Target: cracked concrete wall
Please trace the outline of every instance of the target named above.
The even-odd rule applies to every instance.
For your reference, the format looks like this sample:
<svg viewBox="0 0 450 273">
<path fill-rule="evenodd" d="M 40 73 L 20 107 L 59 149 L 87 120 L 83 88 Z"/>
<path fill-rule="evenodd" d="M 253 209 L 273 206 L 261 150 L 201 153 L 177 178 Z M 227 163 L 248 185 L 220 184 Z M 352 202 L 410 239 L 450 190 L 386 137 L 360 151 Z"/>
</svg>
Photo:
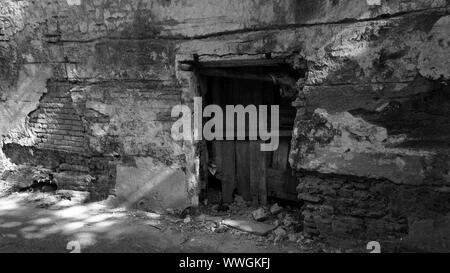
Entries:
<svg viewBox="0 0 450 273">
<path fill-rule="evenodd" d="M 279 0 L 275 1 L 162 1 L 157 0 L 127 1 L 120 0 L 20 1 L 2 0 L 0 8 L 0 78 L 1 132 L 3 143 L 18 143 L 25 147 L 36 146 L 36 136 L 27 124 L 29 114 L 39 108 L 39 100 L 47 95 L 49 84 L 66 91 L 75 110 L 81 117 L 87 142 L 88 158 L 102 158 L 101 164 L 89 159 L 92 169 L 107 169 L 123 197 L 133 196 L 148 184 L 161 184 L 148 178 L 167 177 L 184 193 L 185 204 L 196 204 L 196 177 L 198 162 L 194 144 L 173 142 L 170 137 L 170 107 L 178 103 L 192 103 L 195 86 L 195 75 L 177 70 L 178 61 L 192 59 L 192 54 L 199 54 L 200 61 L 265 58 L 266 52 L 275 57 L 286 57 L 296 68 L 296 59 L 307 60 L 307 79 L 298 83 L 299 95 L 294 104 L 298 109 L 290 159 L 293 169 L 299 172 L 300 185 L 304 185 L 304 173 L 314 176 L 336 175 L 352 185 L 355 178 L 382 179 L 384 185 L 445 187 L 448 180 L 448 152 L 444 148 L 449 136 L 448 115 L 448 43 L 449 5 L 447 0 L 383 1 L 330 0 L 310 1 Z M 168 196 L 166 187 L 158 187 L 157 192 L 141 195 L 149 204 L 168 204 L 170 200 L 160 200 L 160 196 Z M 346 211 L 342 216 L 333 212 L 327 221 L 350 223 L 364 220 L 351 218 Z M 437 218 L 433 217 L 407 217 L 410 232 L 420 221 Z M 313 196 L 311 200 L 321 199 L 321 192 L 304 192 L 300 187 L 300 197 Z M 314 217 L 305 221 L 311 225 L 322 226 Z M 325 179 L 312 185 L 319 188 L 327 186 Z M 322 234 L 333 234 L 333 229 L 321 229 Z M 321 205 L 334 207 L 326 197 Z M 96 165 L 115 165 L 111 170 Z M 354 197 L 352 202 L 365 202 L 359 197 Z M 320 215 L 320 209 L 315 209 L 312 215 Z M 446 216 L 443 209 L 437 215 Z M 387 199 L 395 199 L 388 194 Z"/>
</svg>

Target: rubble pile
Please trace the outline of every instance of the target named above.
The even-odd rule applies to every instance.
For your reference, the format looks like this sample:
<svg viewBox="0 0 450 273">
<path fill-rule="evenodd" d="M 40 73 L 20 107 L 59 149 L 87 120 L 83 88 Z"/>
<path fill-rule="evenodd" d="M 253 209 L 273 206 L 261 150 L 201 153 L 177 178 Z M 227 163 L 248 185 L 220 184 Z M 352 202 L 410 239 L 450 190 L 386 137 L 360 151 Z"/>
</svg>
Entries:
<svg viewBox="0 0 450 273">
<path fill-rule="evenodd" d="M 257 208 L 251 206 L 251 202 L 246 202 L 241 196 L 236 195 L 233 203 L 227 205 L 228 211 L 221 211 L 218 204 L 201 207 L 195 216 L 189 215 L 183 215 L 184 217 L 178 221 L 180 228 L 184 231 L 202 230 L 209 233 L 219 233 L 228 232 L 235 236 L 246 236 L 255 240 L 262 244 L 270 244 L 287 243 L 302 244 L 310 242 L 302 233 L 303 230 L 300 209 L 288 206 L 284 207 L 275 203 L 271 205 Z"/>
</svg>

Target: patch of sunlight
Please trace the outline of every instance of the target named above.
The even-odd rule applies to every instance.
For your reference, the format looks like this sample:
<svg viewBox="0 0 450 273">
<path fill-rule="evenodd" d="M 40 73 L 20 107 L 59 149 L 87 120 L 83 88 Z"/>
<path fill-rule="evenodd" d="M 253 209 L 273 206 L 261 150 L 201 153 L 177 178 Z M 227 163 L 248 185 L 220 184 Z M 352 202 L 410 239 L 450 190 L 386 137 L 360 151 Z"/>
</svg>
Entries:
<svg viewBox="0 0 450 273">
<path fill-rule="evenodd" d="M 102 210 L 104 209 L 107 209 L 107 206 L 104 204 L 102 204 L 98 202 L 94 203 L 92 203 L 84 206 L 89 210 L 93 211 L 97 211 Z"/>
<path fill-rule="evenodd" d="M 67 4 L 70 6 L 77 5 L 81 5 L 81 0 L 67 0 Z"/>
<path fill-rule="evenodd" d="M 38 227 L 36 226 L 28 226 L 26 227 L 25 227 L 19 230 L 23 233 L 32 232 L 38 229 Z"/>
<path fill-rule="evenodd" d="M 115 219 L 127 217 L 127 213 L 123 212 L 114 212 L 113 214 L 112 212 L 111 218 L 115 218 Z"/>
<path fill-rule="evenodd" d="M 150 212 L 149 212 L 145 214 L 147 215 L 146 216 L 152 219 L 160 219 L 162 217 L 161 214 L 154 213 Z"/>
<path fill-rule="evenodd" d="M 109 227 L 115 224 L 116 222 L 117 224 L 117 221 L 109 220 L 111 221 L 107 221 L 96 223 L 94 227 L 95 229 L 99 229 L 100 227 L 100 229 Z"/>
<path fill-rule="evenodd" d="M 88 208 L 84 206 L 75 206 L 73 207 L 61 210 L 56 211 L 54 214 L 59 217 L 65 218 L 84 219 L 88 217 L 89 215 L 87 214 L 88 210 Z"/>
<path fill-rule="evenodd" d="M 39 225 L 41 225 L 49 224 L 55 221 L 51 218 L 47 218 L 49 217 L 45 218 L 40 218 L 29 222 L 32 224 Z"/>
<path fill-rule="evenodd" d="M 1 200 L 0 201 L 0 211 L 5 211 L 17 209 L 19 207 L 17 203 L 17 201 L 9 199 L 3 199 Z"/>
<path fill-rule="evenodd" d="M 13 221 L 14 222 L 8 222 L 1 224 L 0 223 L 0 228 L 12 228 L 21 226 L 22 224 L 21 222 L 17 222 Z"/>
<path fill-rule="evenodd" d="M 161 225 L 162 224 L 161 221 L 157 220 L 150 220 L 143 222 L 147 225 L 153 226 L 156 227 Z"/>
<path fill-rule="evenodd" d="M 56 234 L 62 231 L 63 229 L 63 225 L 61 224 L 55 224 L 55 225 L 48 227 L 43 230 L 42 229 L 42 233 L 47 235 Z"/>
<path fill-rule="evenodd" d="M 90 217 L 85 220 L 85 222 L 90 223 L 95 223 L 105 221 L 110 218 L 111 218 L 112 215 L 110 214 L 98 214 L 100 215 L 95 215 Z"/>
<path fill-rule="evenodd" d="M 176 172 L 178 171 L 176 170 L 164 170 L 151 178 L 151 182 L 147 183 L 128 196 L 125 202 L 126 206 L 128 206 L 138 201 L 139 200 L 148 193 L 151 192 L 156 185 L 160 185 Z"/>
<path fill-rule="evenodd" d="M 94 245 L 97 241 L 95 238 L 95 234 L 91 233 L 83 232 L 85 233 L 81 233 L 75 234 L 75 240 L 79 242 L 83 247 L 90 246 Z"/>
<path fill-rule="evenodd" d="M 71 233 L 79 229 L 80 229 L 85 226 L 85 223 L 83 222 L 73 222 L 64 225 L 63 228 L 64 233 Z"/>
<path fill-rule="evenodd" d="M 27 233 L 23 234 L 23 236 L 25 239 L 44 239 L 46 236 L 46 234 L 40 233 Z"/>
<path fill-rule="evenodd" d="M 69 207 L 74 205 L 74 202 L 70 200 L 63 200 L 58 202 L 52 207 L 55 208 L 59 208 L 57 209 L 62 208 Z"/>
</svg>

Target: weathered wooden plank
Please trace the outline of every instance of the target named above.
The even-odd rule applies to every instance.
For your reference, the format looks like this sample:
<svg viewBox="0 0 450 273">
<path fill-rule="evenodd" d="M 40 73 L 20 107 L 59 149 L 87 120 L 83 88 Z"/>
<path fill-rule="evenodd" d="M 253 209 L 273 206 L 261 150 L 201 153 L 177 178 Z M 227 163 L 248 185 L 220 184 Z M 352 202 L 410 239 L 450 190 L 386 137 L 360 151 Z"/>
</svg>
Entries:
<svg viewBox="0 0 450 273">
<path fill-rule="evenodd" d="M 273 152 L 273 155 L 272 168 L 284 171 L 287 169 L 287 165 L 289 149 L 290 142 L 289 139 L 284 137 L 285 138 L 280 138 L 280 141 L 279 146 L 277 150 Z"/>
<path fill-rule="evenodd" d="M 263 204 L 262 205 L 266 204 L 267 200 L 266 168 L 267 157 L 267 153 L 261 152 L 260 149 L 260 143 L 257 141 L 250 141 L 249 151 L 250 157 L 250 187 L 253 205 Z"/>
<path fill-rule="evenodd" d="M 272 59 L 258 59 L 236 60 L 229 60 L 223 61 L 225 60 L 215 61 L 208 61 L 200 62 L 196 65 L 200 68 L 204 68 L 237 67 L 244 67 L 255 66 L 259 67 L 264 66 L 274 66 L 286 64 L 286 60 L 283 58 L 274 58 Z"/>
<path fill-rule="evenodd" d="M 205 141 L 201 141 L 197 144 L 198 146 L 197 147 L 200 159 L 200 165 L 199 167 L 200 171 L 199 176 L 200 174 L 199 181 L 199 186 L 200 190 L 206 190 L 208 183 L 208 179 L 209 173 L 208 169 L 209 155 L 206 143 Z"/>
<path fill-rule="evenodd" d="M 250 166 L 250 189 L 252 201 L 253 205 L 258 205 L 259 201 L 258 195 L 259 178 L 260 180 L 259 174 L 258 159 L 259 161 L 258 155 L 260 146 L 258 142 L 254 141 L 250 141 L 249 144 Z"/>
<path fill-rule="evenodd" d="M 267 203 L 267 175 L 266 177 L 267 164 L 269 153 L 260 151 L 259 156 L 260 154 L 260 162 L 259 166 L 260 170 L 260 178 L 258 191 L 259 193 L 259 199 L 260 205 L 266 205 Z"/>
<path fill-rule="evenodd" d="M 295 84 L 295 79 L 291 77 L 287 72 L 281 75 L 271 74 L 255 73 L 240 71 L 236 71 L 228 69 L 206 68 L 208 69 L 200 69 L 199 72 L 201 75 L 218 77 L 222 77 L 236 79 L 241 79 L 261 81 L 268 82 L 277 83 L 291 86 Z"/>
<path fill-rule="evenodd" d="M 222 158 L 221 167 L 220 171 L 222 180 L 222 197 L 224 203 L 229 203 L 233 202 L 233 193 L 236 188 L 236 174 L 235 169 L 236 171 L 235 158 L 235 141 L 221 141 L 220 144 L 222 146 L 221 150 Z"/>
<path fill-rule="evenodd" d="M 250 145 L 249 141 L 236 141 L 236 166 L 237 186 L 238 194 L 242 196 L 244 200 L 251 201 L 250 184 L 250 166 L 249 145 Z"/>
</svg>

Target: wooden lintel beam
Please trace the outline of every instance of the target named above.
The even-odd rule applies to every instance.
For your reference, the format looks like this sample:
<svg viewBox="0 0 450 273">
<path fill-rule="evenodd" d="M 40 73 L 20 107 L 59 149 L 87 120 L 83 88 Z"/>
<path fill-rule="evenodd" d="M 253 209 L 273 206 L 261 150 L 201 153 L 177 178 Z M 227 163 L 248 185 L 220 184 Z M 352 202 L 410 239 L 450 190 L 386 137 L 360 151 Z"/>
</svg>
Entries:
<svg viewBox="0 0 450 273">
<path fill-rule="evenodd" d="M 286 74 L 279 74 L 281 73 L 273 74 L 267 74 L 247 72 L 239 71 L 235 71 L 227 69 L 221 69 L 209 68 L 207 69 L 199 69 L 199 73 L 206 76 L 224 77 L 229 78 L 240 79 L 255 80 L 271 82 L 277 84 L 287 85 L 293 87 L 295 87 L 296 80 L 290 76 Z"/>
<path fill-rule="evenodd" d="M 231 60 L 209 61 L 199 62 L 198 60 L 180 61 L 179 68 L 184 71 L 192 71 L 194 67 L 199 69 L 206 68 L 221 68 L 244 67 L 252 67 L 259 66 L 257 67 L 266 66 L 274 66 L 286 64 L 285 59 L 279 58 L 277 59 L 265 59 L 235 60 Z"/>
<path fill-rule="evenodd" d="M 260 66 L 258 67 L 265 66 L 275 66 L 279 65 L 286 64 L 286 60 L 284 59 L 279 58 L 277 59 L 260 59 L 238 60 L 227 60 L 213 61 L 209 61 L 199 62 L 198 65 L 199 68 L 216 68 L 237 67 L 245 67 Z"/>
<path fill-rule="evenodd" d="M 256 80 L 274 82 L 274 79 L 267 75 L 260 74 L 248 72 L 238 72 L 225 69 L 221 69 L 209 68 L 207 69 L 201 69 L 200 68 L 199 73 L 206 76 L 211 76 L 222 77 L 239 79 L 243 79 Z"/>
</svg>

